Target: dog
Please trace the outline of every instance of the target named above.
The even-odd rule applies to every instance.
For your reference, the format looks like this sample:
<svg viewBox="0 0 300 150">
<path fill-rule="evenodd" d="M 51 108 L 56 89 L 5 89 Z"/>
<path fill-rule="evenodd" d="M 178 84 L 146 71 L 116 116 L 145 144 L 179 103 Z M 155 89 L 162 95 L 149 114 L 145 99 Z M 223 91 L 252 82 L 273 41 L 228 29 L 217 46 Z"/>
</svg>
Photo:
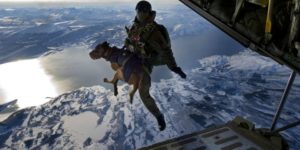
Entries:
<svg viewBox="0 0 300 150">
<path fill-rule="evenodd" d="M 157 120 L 159 127 L 161 131 L 165 129 L 166 125 L 163 114 L 162 115 L 154 100 L 149 93 L 149 89 L 151 85 L 151 80 L 149 71 L 146 66 L 148 62 L 142 59 L 135 54 L 127 50 L 120 49 L 116 47 L 110 47 L 108 42 L 104 42 L 97 45 L 94 50 L 89 53 L 90 57 L 95 60 L 103 58 L 111 63 L 111 67 L 116 72 L 112 80 L 108 80 L 107 78 L 104 78 L 104 82 L 113 84 L 114 88 L 114 95 L 117 96 L 118 92 L 117 86 L 117 82 L 120 80 L 126 81 L 129 85 L 133 85 L 133 89 L 129 92 L 130 99 L 130 103 L 133 104 L 133 97 L 136 91 L 139 90 L 141 99 L 146 107 L 149 111 Z"/>
<path fill-rule="evenodd" d="M 97 45 L 94 50 L 93 50 L 89 53 L 90 57 L 94 60 L 103 58 L 110 62 L 111 63 L 111 67 L 115 72 L 113 79 L 109 80 L 106 78 L 104 78 L 104 82 L 113 84 L 114 88 L 114 95 L 117 96 L 118 94 L 117 84 L 119 80 L 126 81 L 129 85 L 133 85 L 133 89 L 131 90 L 129 94 L 130 98 L 130 102 L 132 105 L 134 95 L 139 88 L 140 83 L 143 71 L 143 64 L 141 60 L 134 54 L 128 51 L 114 47 L 110 47 L 109 42 L 108 44 L 106 41 L 102 43 Z"/>
</svg>

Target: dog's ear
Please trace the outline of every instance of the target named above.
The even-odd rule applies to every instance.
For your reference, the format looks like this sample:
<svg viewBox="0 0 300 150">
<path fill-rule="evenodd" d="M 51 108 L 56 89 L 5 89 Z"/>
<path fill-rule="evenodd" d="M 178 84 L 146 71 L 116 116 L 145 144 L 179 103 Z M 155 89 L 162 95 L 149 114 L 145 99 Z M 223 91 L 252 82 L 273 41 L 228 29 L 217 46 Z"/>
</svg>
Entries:
<svg viewBox="0 0 300 150">
<path fill-rule="evenodd" d="M 129 34 L 130 29 L 126 26 L 125 27 L 126 33 Z"/>
<path fill-rule="evenodd" d="M 103 44 L 103 46 L 108 47 L 109 47 L 109 44 L 106 40 Z"/>
</svg>

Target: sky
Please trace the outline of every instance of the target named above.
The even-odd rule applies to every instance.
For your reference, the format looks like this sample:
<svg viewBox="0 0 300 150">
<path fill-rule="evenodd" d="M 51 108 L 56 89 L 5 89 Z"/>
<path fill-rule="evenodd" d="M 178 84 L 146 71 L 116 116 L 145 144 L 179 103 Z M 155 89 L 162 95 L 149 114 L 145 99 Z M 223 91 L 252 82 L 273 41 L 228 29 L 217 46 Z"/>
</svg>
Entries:
<svg viewBox="0 0 300 150">
<path fill-rule="evenodd" d="M 137 2 L 141 0 L 0 0 L 0 2 L 86 2 L 84 3 L 89 2 L 96 2 L 103 3 L 120 2 Z M 149 0 L 149 2 L 153 2 L 158 3 L 156 2 L 165 3 L 173 3 L 177 1 L 177 0 Z"/>
<path fill-rule="evenodd" d="M 5 8 L 10 7 L 8 8 L 28 7 L 37 7 L 41 8 L 60 7 L 68 7 L 72 6 L 77 7 L 91 7 L 108 4 L 108 5 L 115 4 L 119 4 L 117 5 L 123 4 L 127 5 L 127 4 L 131 5 L 135 5 L 136 3 L 140 1 L 141 0 L 0 0 L 0 8 Z M 148 1 L 152 4 L 153 8 L 155 8 L 168 5 L 174 5 L 183 4 L 178 0 L 146 0 Z"/>
</svg>

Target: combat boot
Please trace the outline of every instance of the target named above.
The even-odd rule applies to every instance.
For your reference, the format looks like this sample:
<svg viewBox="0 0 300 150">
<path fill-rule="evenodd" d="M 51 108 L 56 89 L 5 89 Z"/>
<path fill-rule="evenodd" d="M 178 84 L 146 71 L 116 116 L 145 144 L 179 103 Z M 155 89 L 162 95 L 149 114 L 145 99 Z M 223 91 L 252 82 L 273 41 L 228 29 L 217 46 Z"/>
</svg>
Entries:
<svg viewBox="0 0 300 150">
<path fill-rule="evenodd" d="M 157 119 L 160 131 L 163 131 L 166 127 L 165 119 L 164 118 L 163 114 L 161 114 L 157 117 L 155 118 Z"/>
</svg>

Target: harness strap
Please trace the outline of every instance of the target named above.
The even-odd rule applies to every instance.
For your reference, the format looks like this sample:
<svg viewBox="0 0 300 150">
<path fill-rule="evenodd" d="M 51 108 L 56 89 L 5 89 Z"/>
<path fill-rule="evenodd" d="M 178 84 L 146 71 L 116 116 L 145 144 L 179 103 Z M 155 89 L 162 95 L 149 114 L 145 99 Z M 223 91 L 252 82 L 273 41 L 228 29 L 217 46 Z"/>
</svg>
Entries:
<svg viewBox="0 0 300 150">
<path fill-rule="evenodd" d="M 151 74 L 148 68 L 144 65 L 142 66 L 144 67 L 142 67 L 146 74 L 147 73 L 150 77 L 151 75 Z"/>
<path fill-rule="evenodd" d="M 122 66 L 125 66 L 128 61 L 133 57 L 133 54 L 130 55 L 130 56 L 125 59 L 122 63 Z"/>
</svg>

